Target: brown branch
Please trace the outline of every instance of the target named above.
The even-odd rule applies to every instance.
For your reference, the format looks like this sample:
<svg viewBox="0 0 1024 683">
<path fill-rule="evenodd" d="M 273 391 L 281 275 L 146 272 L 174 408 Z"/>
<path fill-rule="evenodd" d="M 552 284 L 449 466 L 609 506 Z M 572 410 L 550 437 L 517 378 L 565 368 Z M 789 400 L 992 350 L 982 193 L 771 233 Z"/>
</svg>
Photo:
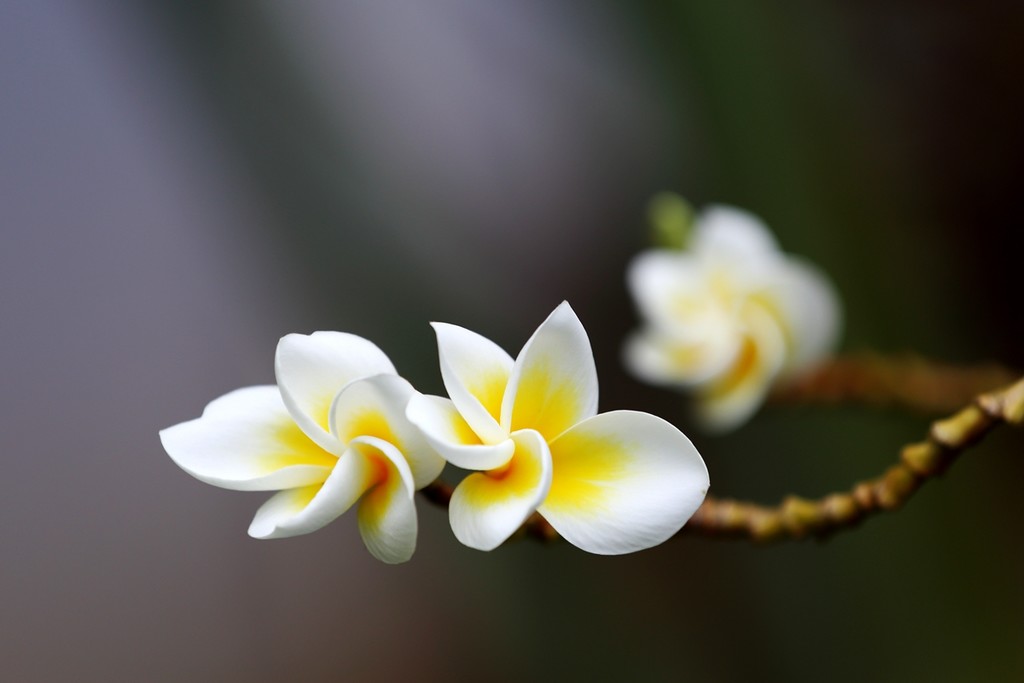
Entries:
<svg viewBox="0 0 1024 683">
<path fill-rule="evenodd" d="M 924 482 L 944 472 L 963 451 L 1003 423 L 1018 426 L 1024 424 L 1024 377 L 1000 390 L 981 393 L 979 386 L 992 379 L 1006 380 L 1007 372 L 992 365 L 973 370 L 916 361 L 907 364 L 878 357 L 840 359 L 774 394 L 779 401 L 822 401 L 829 403 L 853 400 L 875 405 L 889 405 L 922 410 L 935 410 L 969 389 L 976 389 L 973 399 L 965 398 L 967 405 L 946 418 L 933 422 L 925 439 L 903 447 L 899 461 L 879 477 L 858 483 L 848 491 L 832 493 L 814 501 L 790 495 L 775 507 L 709 496 L 679 533 L 763 541 L 826 537 L 838 531 L 853 528 L 867 516 L 902 506 Z M 523 526 L 521 533 L 547 541 L 559 536 L 540 515 L 535 513 Z M 447 507 L 453 487 L 437 481 L 420 491 L 430 502 Z"/>
<path fill-rule="evenodd" d="M 914 355 L 887 357 L 870 353 L 862 353 L 833 359 L 781 385 L 773 391 L 770 400 L 777 404 L 806 403 L 828 404 L 855 403 L 884 408 L 897 408 L 925 414 L 940 414 L 953 411 L 965 405 L 982 392 L 1013 382 L 1019 375 L 995 363 L 964 367 L 930 361 Z"/>
<path fill-rule="evenodd" d="M 906 502 L 924 482 L 944 472 L 965 449 L 981 439 L 1002 423 L 1020 426 L 1024 421 L 1024 377 L 1006 388 L 977 396 L 971 404 L 946 418 L 933 422 L 925 439 L 903 447 L 898 462 L 877 478 L 858 483 L 849 491 L 830 494 L 813 501 L 790 495 L 774 508 L 746 502 L 709 497 L 684 528 L 682 532 L 714 536 L 738 537 L 764 541 L 813 537 L 822 538 L 843 529 L 851 528 L 868 515 L 898 508 Z"/>
</svg>

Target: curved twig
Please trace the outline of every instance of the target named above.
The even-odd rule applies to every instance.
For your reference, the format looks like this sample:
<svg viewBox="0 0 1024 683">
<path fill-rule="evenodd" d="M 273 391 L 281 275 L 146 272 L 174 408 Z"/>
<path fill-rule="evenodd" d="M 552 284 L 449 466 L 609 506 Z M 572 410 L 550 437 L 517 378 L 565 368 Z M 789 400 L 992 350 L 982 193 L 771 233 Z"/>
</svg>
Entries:
<svg viewBox="0 0 1024 683">
<path fill-rule="evenodd" d="M 944 472 L 961 452 L 984 437 L 1001 423 L 1020 425 L 1024 422 L 1024 378 L 1005 388 L 977 396 L 971 404 L 946 418 L 933 422 L 925 440 L 902 447 L 899 462 L 877 478 L 857 483 L 850 491 L 830 494 L 814 501 L 789 495 L 778 506 L 768 507 L 746 502 L 708 497 L 682 531 L 706 535 L 740 537 L 760 541 L 822 537 L 854 526 L 866 516 L 882 511 L 896 509 L 905 503 L 925 481 Z"/>
<path fill-rule="evenodd" d="M 826 537 L 838 531 L 852 528 L 869 515 L 901 507 L 924 482 L 944 472 L 959 454 L 1003 423 L 1019 426 L 1024 422 L 1024 377 L 999 390 L 977 393 L 1008 378 L 1010 373 L 993 365 L 969 370 L 919 361 L 897 361 L 871 357 L 838 359 L 774 393 L 773 401 L 828 402 L 854 401 L 928 411 L 940 410 L 956 398 L 967 405 L 946 418 L 933 422 L 925 439 L 902 447 L 899 461 L 879 477 L 855 484 L 849 491 L 833 493 L 813 501 L 790 495 L 774 506 L 709 496 L 679 533 L 763 541 Z M 555 540 L 559 536 L 541 516 L 535 513 L 523 526 L 522 533 L 544 540 Z M 437 481 L 420 491 L 430 502 L 447 507 L 453 487 Z"/>
<path fill-rule="evenodd" d="M 957 410 L 983 392 L 1012 383 L 1019 375 L 997 364 L 960 366 L 930 361 L 911 354 L 888 357 L 873 353 L 861 353 L 835 358 L 776 387 L 769 398 L 771 402 L 777 404 L 805 403 L 826 404 L 856 403 L 881 408 L 895 408 L 926 414 L 940 414 Z"/>
</svg>

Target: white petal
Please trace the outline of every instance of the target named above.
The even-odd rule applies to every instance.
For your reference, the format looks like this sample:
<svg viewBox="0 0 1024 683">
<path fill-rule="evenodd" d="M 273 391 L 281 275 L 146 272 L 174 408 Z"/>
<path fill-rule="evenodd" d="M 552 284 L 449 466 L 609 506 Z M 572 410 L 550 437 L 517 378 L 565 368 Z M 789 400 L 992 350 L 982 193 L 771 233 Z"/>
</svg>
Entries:
<svg viewBox="0 0 1024 683">
<path fill-rule="evenodd" d="M 236 389 L 211 401 L 203 410 L 202 416 L 214 418 L 247 416 L 256 413 L 264 414 L 272 412 L 277 414 L 283 406 L 280 392 L 276 385 L 259 385 Z"/>
<path fill-rule="evenodd" d="M 675 335 L 694 336 L 699 333 L 692 329 L 695 323 L 713 312 L 715 302 L 706 297 L 706 285 L 703 266 L 691 254 L 673 250 L 648 250 L 638 255 L 631 261 L 627 270 L 627 286 L 644 321 L 658 329 Z"/>
<path fill-rule="evenodd" d="M 364 543 L 373 556 L 382 561 L 391 564 L 406 562 L 410 559 L 415 549 L 417 537 L 417 517 L 413 498 L 415 485 L 410 471 L 401 453 L 385 442 L 363 438 L 357 441 L 362 446 L 377 449 L 378 453 L 385 457 L 379 460 L 388 468 L 384 479 L 368 491 L 359 502 L 358 515 L 358 524 Z"/>
<path fill-rule="evenodd" d="M 159 435 L 164 448 L 177 465 L 193 476 L 209 484 L 236 490 L 273 490 L 317 484 L 326 480 L 337 460 L 336 456 L 326 452 L 304 434 L 286 409 L 275 386 L 261 386 L 241 389 L 220 397 L 208 405 L 202 417 L 162 430 Z"/>
<path fill-rule="evenodd" d="M 545 501 L 539 509 L 544 518 L 568 541 L 586 551 L 606 555 L 627 553 L 658 545 L 678 532 L 703 501 L 709 486 L 707 470 L 699 454 L 685 435 L 666 421 L 649 414 L 629 411 L 617 411 L 599 415 L 577 425 L 551 443 L 553 475 L 551 488 Z"/>
<path fill-rule="evenodd" d="M 598 387 L 595 363 L 587 334 L 577 316 L 567 302 L 563 302 L 549 316 L 525 345 L 516 361 L 502 405 L 501 425 L 511 432 L 523 429 L 534 429 L 550 440 L 578 422 L 596 414 L 598 402 Z"/>
<path fill-rule="evenodd" d="M 320 331 L 310 335 L 290 334 L 282 338 L 278 344 L 275 361 L 277 381 L 284 401 L 296 421 L 311 438 L 327 450 L 340 454 L 339 445 L 334 437 L 329 434 L 329 410 L 338 392 L 351 381 L 378 374 L 396 374 L 394 367 L 385 354 L 373 343 L 359 336 L 340 332 Z"/>
<path fill-rule="evenodd" d="M 493 550 L 511 536 L 534 511 L 546 495 L 551 483 L 551 457 L 546 443 L 539 433 L 530 430 L 513 433 L 511 437 L 515 444 L 515 452 L 507 467 L 499 471 L 472 473 L 457 486 L 450 501 L 449 514 L 452 530 L 461 543 L 479 550 Z"/>
<path fill-rule="evenodd" d="M 373 556 L 387 564 L 396 564 L 408 561 L 412 556 L 416 546 L 418 525 L 414 499 L 405 495 L 401 488 L 389 485 L 375 488 L 367 494 L 365 501 L 360 504 L 358 514 L 359 529 L 365 545 Z"/>
<path fill-rule="evenodd" d="M 640 379 L 653 384 L 691 386 L 702 384 L 712 380 L 727 370 L 739 352 L 742 335 L 724 327 L 707 328 L 707 335 L 700 340 L 678 339 L 652 330 L 629 337 L 624 348 L 623 362 L 632 374 Z"/>
<path fill-rule="evenodd" d="M 707 208 L 700 213 L 695 228 L 695 234 L 690 246 L 694 251 L 723 258 L 758 258 L 765 254 L 778 253 L 778 245 L 773 235 L 762 220 L 753 214 L 735 207 L 716 205 Z"/>
<path fill-rule="evenodd" d="M 264 539 L 288 537 L 312 532 L 328 524 L 347 510 L 369 489 L 385 479 L 386 469 L 376 451 L 361 443 L 353 443 L 338 460 L 337 465 L 323 484 L 285 490 L 271 497 L 257 512 L 249 528 L 249 534 L 256 538 Z"/>
<path fill-rule="evenodd" d="M 504 350 L 483 336 L 459 326 L 443 323 L 432 323 L 437 339 L 441 372 L 447 392 L 468 424 L 484 442 L 491 443 L 507 440 L 507 433 L 499 427 L 499 423 L 502 399 L 512 371 L 513 360 Z"/>
<path fill-rule="evenodd" d="M 512 456 L 515 447 L 510 438 L 492 445 L 483 444 L 461 415 L 451 400 L 436 396 L 416 395 L 410 401 L 406 413 L 409 420 L 419 429 L 430 444 L 445 460 L 460 468 L 472 470 L 489 470 L 504 466 Z"/>
<path fill-rule="evenodd" d="M 646 252 L 634 259 L 628 272 L 628 284 L 644 322 L 653 333 L 682 342 L 696 344 L 709 342 L 717 330 L 733 330 L 736 326 L 736 319 L 747 298 L 778 288 L 780 276 L 786 269 L 781 253 L 756 251 L 738 255 L 721 250 L 704 253 L 686 253 L 662 250 Z"/>
<path fill-rule="evenodd" d="M 411 398 L 419 395 L 406 380 L 396 375 L 379 375 L 351 382 L 337 394 L 330 412 L 330 430 L 343 444 L 347 444 L 357 437 L 364 436 L 376 437 L 393 445 L 404 457 L 412 472 L 416 488 L 422 488 L 437 478 L 444 466 L 444 461 L 425 439 L 420 431 L 406 418 L 406 408 Z"/>
<path fill-rule="evenodd" d="M 839 332 L 841 313 L 839 298 L 830 280 L 816 267 L 800 259 L 792 258 L 787 259 L 780 300 L 787 313 L 787 322 L 791 328 L 794 343 L 793 356 L 789 364 L 793 371 L 815 362 L 834 348 Z"/>
<path fill-rule="evenodd" d="M 759 306 L 751 306 L 744 315 L 749 325 L 740 350 L 730 369 L 715 381 L 702 386 L 695 404 L 697 416 L 707 429 L 721 431 L 733 428 L 745 421 L 759 408 L 785 362 L 786 347 L 783 332 L 775 318 Z"/>
</svg>

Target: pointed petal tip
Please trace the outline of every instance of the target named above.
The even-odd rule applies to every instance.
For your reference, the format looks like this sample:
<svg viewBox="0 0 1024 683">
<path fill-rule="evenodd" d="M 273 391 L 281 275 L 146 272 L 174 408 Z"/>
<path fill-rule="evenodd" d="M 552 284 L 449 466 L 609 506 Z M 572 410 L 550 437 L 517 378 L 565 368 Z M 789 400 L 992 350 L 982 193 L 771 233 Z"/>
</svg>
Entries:
<svg viewBox="0 0 1024 683">
<path fill-rule="evenodd" d="M 462 416 L 477 435 L 483 440 L 494 442 L 507 437 L 499 425 L 502 399 L 515 362 L 502 348 L 486 337 L 460 326 L 448 324 L 435 324 L 440 370 L 446 390 Z"/>
<path fill-rule="evenodd" d="M 549 317 L 551 318 L 556 316 L 570 318 L 574 319 L 578 321 L 579 317 L 573 308 L 567 300 L 564 300 L 556 306 Z"/>
<path fill-rule="evenodd" d="M 597 413 L 598 401 L 598 378 L 591 344 L 584 326 L 568 303 L 564 302 L 555 309 L 526 342 L 515 361 L 502 401 L 500 423 L 509 433 L 524 428 L 536 429 L 549 439 L 554 438 L 574 424 Z"/>
</svg>

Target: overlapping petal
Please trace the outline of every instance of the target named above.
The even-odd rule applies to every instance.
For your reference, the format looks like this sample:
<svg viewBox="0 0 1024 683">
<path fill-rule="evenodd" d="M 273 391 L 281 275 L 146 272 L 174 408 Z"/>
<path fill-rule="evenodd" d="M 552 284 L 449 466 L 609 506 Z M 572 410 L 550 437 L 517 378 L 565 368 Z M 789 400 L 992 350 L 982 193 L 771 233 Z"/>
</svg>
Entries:
<svg viewBox="0 0 1024 683">
<path fill-rule="evenodd" d="M 414 476 L 402 454 L 390 443 L 371 437 L 360 437 L 352 442 L 351 448 L 362 451 L 365 457 L 373 460 L 376 467 L 383 470 L 382 478 L 364 494 L 359 503 L 358 514 L 358 525 L 364 543 L 373 556 L 382 561 L 391 564 L 409 561 L 415 549 L 418 525 L 413 497 L 415 489 Z"/>
<path fill-rule="evenodd" d="M 459 412 L 451 400 L 435 396 L 417 395 L 410 400 L 406 413 L 408 420 L 419 429 L 432 447 L 444 460 L 464 469 L 475 470 L 489 470 L 504 466 L 510 459 L 515 448 L 514 443 L 508 438 L 493 444 L 483 444 Z"/>
<path fill-rule="evenodd" d="M 330 431 L 344 445 L 361 436 L 375 437 L 389 443 L 405 456 L 417 490 L 437 478 L 444 466 L 444 461 L 426 441 L 421 431 L 412 425 L 406 418 L 406 409 L 410 400 L 419 394 L 407 381 L 396 375 L 377 375 L 349 382 L 335 397 L 329 416 Z"/>
<path fill-rule="evenodd" d="M 327 478 L 338 459 L 321 448 L 301 431 L 287 410 L 275 386 L 261 386 L 240 389 L 219 398 L 209 404 L 201 417 L 160 431 L 161 443 L 174 462 L 191 475 L 209 484 L 236 490 L 274 490 L 318 484 Z"/>
<path fill-rule="evenodd" d="M 550 443 L 553 473 L 550 490 L 539 511 L 561 536 L 576 546 L 593 553 L 611 555 L 632 552 L 657 545 L 677 533 L 703 501 L 709 486 L 707 469 L 694 446 L 679 430 L 665 421 L 649 414 L 629 411 L 616 411 L 598 415 L 578 424 Z"/>
<path fill-rule="evenodd" d="M 547 440 L 553 439 L 576 423 L 596 414 L 598 402 L 598 387 L 595 363 L 587 334 L 577 316 L 567 302 L 563 302 L 549 316 L 525 345 L 515 362 L 512 374 L 502 403 L 501 424 L 509 433 L 525 428 L 536 430 Z"/>
<path fill-rule="evenodd" d="M 295 420 L 309 436 L 326 450 L 339 455 L 344 447 L 329 431 L 329 416 L 332 403 L 337 393 L 351 381 L 379 374 L 396 374 L 395 368 L 385 354 L 373 343 L 359 336 L 341 332 L 319 331 L 308 335 L 290 334 L 282 338 L 278 344 L 275 362 L 277 381 L 285 404 Z"/>
<path fill-rule="evenodd" d="M 706 298 L 703 265 L 691 255 L 684 252 L 652 249 L 638 254 L 629 265 L 627 272 L 627 282 L 634 295 L 640 312 L 656 328 L 673 335 L 695 337 L 699 335 L 699 331 L 692 329 L 693 319 L 705 316 L 715 308 Z"/>
<path fill-rule="evenodd" d="M 413 492 L 436 478 L 445 463 L 405 415 L 410 400 L 418 394 L 407 381 L 397 376 L 390 361 L 375 345 L 355 335 L 321 331 L 310 335 L 288 335 L 278 344 L 275 367 L 280 386 L 248 387 L 211 401 L 200 418 L 161 431 L 163 446 L 179 466 L 199 479 L 222 487 L 246 490 L 280 490 L 259 508 L 248 530 L 255 538 L 278 538 L 308 533 L 328 524 L 359 501 L 358 524 L 366 546 L 374 556 L 390 564 L 409 560 L 415 548 L 417 529 Z"/>
<path fill-rule="evenodd" d="M 692 386 L 702 384 L 721 374 L 733 363 L 741 348 L 740 339 L 728 325 L 717 325 L 703 328 L 705 333 L 697 339 L 680 338 L 653 330 L 643 334 L 630 335 L 624 347 L 624 363 L 637 377 L 654 384 Z"/>
<path fill-rule="evenodd" d="M 474 332 L 458 326 L 444 323 L 432 323 L 437 339 L 442 378 L 449 396 L 464 419 L 484 443 L 494 443 L 507 439 L 507 434 L 499 425 L 502 401 L 513 367 L 513 360 L 505 351 L 488 339 Z"/>
<path fill-rule="evenodd" d="M 284 490 L 274 495 L 258 510 L 249 530 L 251 536 L 262 539 L 289 537 L 318 530 L 338 517 L 359 501 L 359 526 L 366 546 L 375 557 L 389 563 L 404 562 L 410 558 L 415 548 L 417 525 L 412 497 L 414 492 L 412 475 L 402 455 L 392 445 L 373 437 L 360 437 L 351 443 L 326 481 L 322 484 Z"/>
<path fill-rule="evenodd" d="M 256 538 L 264 539 L 288 537 L 312 532 L 321 528 L 335 519 L 351 507 L 368 489 L 384 480 L 388 471 L 380 459 L 360 444 L 353 444 L 345 451 L 328 477 L 323 484 L 285 490 L 276 494 L 259 508 L 249 529 L 249 534 Z"/>
<path fill-rule="evenodd" d="M 501 469 L 488 472 L 477 472 L 464 479 L 455 490 L 450 502 L 449 515 L 452 529 L 459 541 L 470 547 L 481 550 L 493 550 L 515 532 L 544 499 L 551 484 L 552 462 L 548 446 L 541 434 L 532 430 L 523 430 L 512 434 L 511 439 L 515 445 L 515 452 L 511 460 Z"/>
<path fill-rule="evenodd" d="M 744 422 L 759 407 L 786 360 L 786 342 L 782 329 L 772 316 L 754 307 L 747 315 L 748 325 L 743 337 L 739 354 L 726 372 L 715 380 L 701 387 L 698 401 L 695 407 L 697 414 L 707 428 L 714 430 L 725 430 Z"/>
</svg>

